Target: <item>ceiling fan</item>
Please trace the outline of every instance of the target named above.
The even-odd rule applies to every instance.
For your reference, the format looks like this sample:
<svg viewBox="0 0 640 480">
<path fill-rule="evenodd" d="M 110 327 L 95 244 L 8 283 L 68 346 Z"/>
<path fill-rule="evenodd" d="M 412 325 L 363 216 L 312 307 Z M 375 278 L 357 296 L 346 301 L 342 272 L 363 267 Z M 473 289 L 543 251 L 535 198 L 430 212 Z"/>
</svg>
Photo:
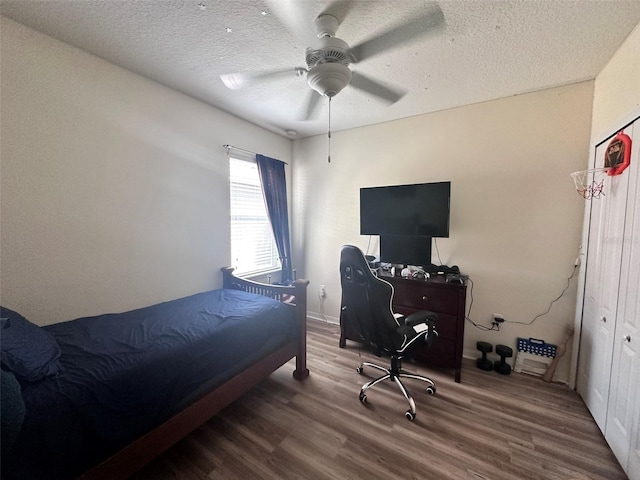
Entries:
<svg viewBox="0 0 640 480">
<path fill-rule="evenodd" d="M 336 36 L 338 28 L 354 3 L 342 0 L 333 3 L 314 19 L 314 30 L 317 37 L 315 46 L 307 48 L 305 58 L 306 67 L 284 68 L 252 73 L 236 73 L 220 75 L 221 80 L 229 88 L 235 90 L 258 82 L 288 75 L 306 76 L 306 80 L 311 89 L 307 97 L 306 106 L 302 119 L 306 120 L 312 117 L 321 96 L 332 98 L 349 85 L 374 96 L 389 104 L 393 104 L 402 98 L 406 92 L 399 87 L 388 87 L 358 71 L 353 71 L 350 66 L 364 61 L 416 38 L 433 33 L 444 25 L 444 16 L 436 3 L 426 5 L 423 11 L 409 20 L 393 25 L 371 37 L 352 46 Z M 300 11 L 296 11 L 301 2 L 291 2 L 273 1 L 270 8 L 297 37 L 306 39 L 308 30 L 300 21 L 303 16 Z"/>
</svg>

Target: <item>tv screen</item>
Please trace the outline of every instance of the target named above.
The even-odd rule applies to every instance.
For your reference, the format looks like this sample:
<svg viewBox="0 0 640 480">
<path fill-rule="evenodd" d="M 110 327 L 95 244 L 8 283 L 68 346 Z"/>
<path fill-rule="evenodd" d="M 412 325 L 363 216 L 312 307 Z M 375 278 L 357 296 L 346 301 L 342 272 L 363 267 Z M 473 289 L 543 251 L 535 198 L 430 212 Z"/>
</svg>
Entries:
<svg viewBox="0 0 640 480">
<path fill-rule="evenodd" d="M 365 235 L 409 235 L 439 237 L 449 237 L 450 192 L 451 182 L 430 183 L 364 188 L 360 189 L 360 234 Z"/>
<path fill-rule="evenodd" d="M 385 263 L 421 266 L 427 266 L 431 264 L 431 237 L 414 236 L 380 235 L 380 260 Z"/>
</svg>

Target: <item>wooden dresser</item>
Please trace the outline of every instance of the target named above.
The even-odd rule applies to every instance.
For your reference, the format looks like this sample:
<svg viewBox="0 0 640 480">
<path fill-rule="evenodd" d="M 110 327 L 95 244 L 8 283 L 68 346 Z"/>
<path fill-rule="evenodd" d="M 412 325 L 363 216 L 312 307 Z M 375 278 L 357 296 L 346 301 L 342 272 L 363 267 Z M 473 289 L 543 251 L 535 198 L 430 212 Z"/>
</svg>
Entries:
<svg viewBox="0 0 640 480">
<path fill-rule="evenodd" d="M 380 277 L 392 284 L 394 288 L 394 294 L 392 307 L 394 312 L 407 315 L 420 310 L 429 310 L 438 314 L 436 325 L 439 336 L 434 341 L 431 348 L 419 350 L 414 354 L 415 360 L 431 365 L 453 369 L 455 373 L 455 381 L 460 382 L 465 320 L 466 285 L 446 283 L 444 277 L 439 275 L 427 280 L 385 276 Z M 340 321 L 341 327 L 340 347 L 345 347 L 345 339 L 359 341 L 359 337 L 354 327 L 348 323 L 348 317 L 341 315 Z"/>
</svg>

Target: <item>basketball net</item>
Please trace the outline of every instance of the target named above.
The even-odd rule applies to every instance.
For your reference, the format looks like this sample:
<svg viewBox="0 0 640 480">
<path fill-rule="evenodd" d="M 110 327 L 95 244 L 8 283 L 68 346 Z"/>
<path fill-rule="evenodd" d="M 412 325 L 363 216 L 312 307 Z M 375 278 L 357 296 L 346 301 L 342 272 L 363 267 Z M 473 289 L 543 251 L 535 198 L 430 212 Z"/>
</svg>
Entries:
<svg viewBox="0 0 640 480">
<path fill-rule="evenodd" d="M 609 171 L 612 167 L 604 167 L 602 168 L 596 168 L 575 172 L 571 174 L 574 181 L 577 192 L 587 200 L 597 199 L 605 195 L 604 190 L 604 183 Z"/>
</svg>

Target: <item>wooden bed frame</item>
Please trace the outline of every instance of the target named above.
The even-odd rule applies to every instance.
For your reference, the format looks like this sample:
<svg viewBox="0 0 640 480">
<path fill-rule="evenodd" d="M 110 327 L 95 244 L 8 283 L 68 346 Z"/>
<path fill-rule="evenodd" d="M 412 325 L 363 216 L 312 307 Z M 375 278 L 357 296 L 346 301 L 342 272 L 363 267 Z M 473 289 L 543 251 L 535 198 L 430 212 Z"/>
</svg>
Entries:
<svg viewBox="0 0 640 480">
<path fill-rule="evenodd" d="M 307 308 L 306 289 L 309 282 L 305 280 L 295 280 L 292 286 L 267 285 L 233 276 L 233 268 L 226 267 L 221 269 L 223 276 L 223 288 L 240 290 L 255 293 L 275 299 L 289 305 L 294 308 L 299 331 L 298 339 L 283 346 L 249 367 L 213 390 L 168 420 L 85 473 L 80 478 L 90 480 L 98 479 L 111 480 L 127 478 L 200 426 L 292 358 L 296 356 L 296 366 L 292 376 L 299 381 L 310 375 L 306 365 L 306 316 Z"/>
</svg>

